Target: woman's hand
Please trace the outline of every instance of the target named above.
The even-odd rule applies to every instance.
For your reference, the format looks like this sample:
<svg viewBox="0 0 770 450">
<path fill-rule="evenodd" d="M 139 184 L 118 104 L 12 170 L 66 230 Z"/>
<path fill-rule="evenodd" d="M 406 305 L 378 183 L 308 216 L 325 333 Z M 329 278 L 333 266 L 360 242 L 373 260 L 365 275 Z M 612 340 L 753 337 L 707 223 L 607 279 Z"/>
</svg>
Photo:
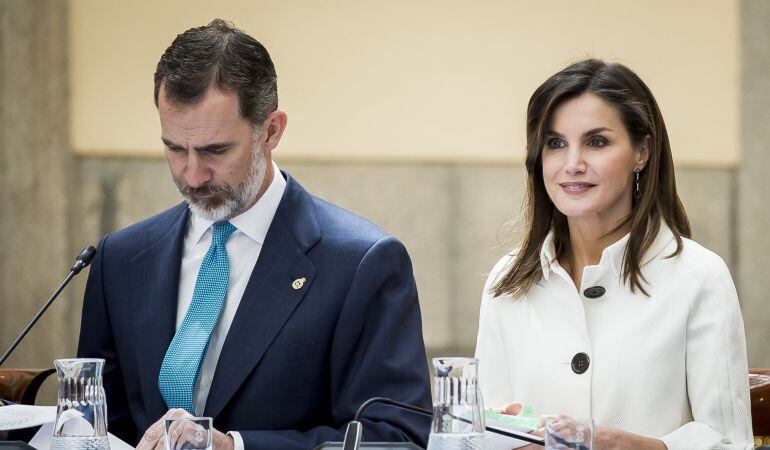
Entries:
<svg viewBox="0 0 770 450">
<path fill-rule="evenodd" d="M 641 436 L 618 429 L 600 426 L 595 426 L 594 446 L 594 450 L 667 450 L 667 446 L 660 440 Z"/>
<path fill-rule="evenodd" d="M 594 450 L 667 450 L 666 446 L 661 440 L 638 435 L 618 429 L 596 425 L 594 433 Z M 520 403 L 513 402 L 506 405 L 501 408 L 499 412 L 510 415 L 518 415 L 524 406 Z M 552 416 L 540 416 L 541 428 L 532 431 L 530 434 L 540 437 L 544 437 L 545 433 L 543 426 L 545 419 Z M 542 450 L 541 446 L 534 444 L 530 444 L 519 449 L 524 450 Z"/>
<path fill-rule="evenodd" d="M 543 446 L 536 444 L 529 444 L 522 447 L 518 447 L 518 450 L 543 450 Z M 535 430 L 533 430 L 528 434 L 542 438 L 543 438 L 545 434 L 545 428 L 539 428 Z"/>
<path fill-rule="evenodd" d="M 515 403 L 510 403 L 502 407 L 499 411 L 500 413 L 508 415 L 517 415 L 522 411 L 523 407 L 524 406 L 520 403 L 514 402 Z"/>
</svg>

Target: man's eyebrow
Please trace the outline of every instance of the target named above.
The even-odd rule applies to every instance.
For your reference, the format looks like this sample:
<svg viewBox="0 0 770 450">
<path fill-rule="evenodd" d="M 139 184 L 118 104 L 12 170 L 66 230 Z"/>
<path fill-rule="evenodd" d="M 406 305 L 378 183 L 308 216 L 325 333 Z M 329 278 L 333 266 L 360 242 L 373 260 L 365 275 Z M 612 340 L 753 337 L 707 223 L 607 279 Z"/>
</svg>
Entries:
<svg viewBox="0 0 770 450">
<path fill-rule="evenodd" d="M 223 142 L 221 143 L 214 143 L 199 147 L 195 147 L 195 150 L 199 152 L 215 152 L 223 150 L 233 146 L 235 144 L 232 142 Z M 170 140 L 162 137 L 161 139 L 164 144 L 170 148 L 186 148 L 182 146 L 177 144 L 176 144 Z"/>
<path fill-rule="evenodd" d="M 163 143 L 167 146 L 171 148 L 181 148 L 183 147 L 179 145 L 174 143 L 170 140 L 166 138 L 162 137 L 161 139 Z"/>
<path fill-rule="evenodd" d="M 195 147 L 195 150 L 199 152 L 215 152 L 223 150 L 233 146 L 235 144 L 232 142 L 224 142 L 220 143 L 214 143 L 210 144 L 200 147 Z"/>
</svg>

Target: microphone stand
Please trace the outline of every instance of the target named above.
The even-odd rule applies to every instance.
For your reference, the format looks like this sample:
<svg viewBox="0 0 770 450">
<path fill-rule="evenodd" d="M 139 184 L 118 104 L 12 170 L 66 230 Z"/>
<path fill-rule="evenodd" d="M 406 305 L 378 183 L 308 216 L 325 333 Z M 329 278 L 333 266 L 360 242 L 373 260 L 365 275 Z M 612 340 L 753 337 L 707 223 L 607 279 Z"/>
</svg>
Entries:
<svg viewBox="0 0 770 450">
<path fill-rule="evenodd" d="M 70 272 L 56 290 L 13 342 L 0 359 L 0 365 L 1 367 L 18 345 L 49 307 L 74 276 L 78 274 L 81 270 L 89 265 L 94 256 L 96 251 L 93 246 L 87 245 L 77 258 L 75 263 L 70 270 Z"/>
<path fill-rule="evenodd" d="M 375 403 L 381 403 L 386 404 L 411 411 L 431 417 L 433 416 L 433 412 L 429 410 L 391 399 L 383 397 L 374 397 L 363 403 L 359 408 L 345 435 L 345 442 L 347 442 L 349 433 L 355 433 L 359 435 L 358 439 L 360 442 L 360 436 L 361 428 L 359 420 L 366 408 Z M 544 442 L 543 438 L 511 430 L 503 430 L 499 428 L 485 427 L 486 431 L 493 433 L 539 445 L 544 447 Z M 472 425 L 472 420 L 452 415 L 453 418 Z M 343 449 L 348 449 L 343 442 Z M 351 445 L 350 449 L 358 449 Z M 351 427 L 354 424 L 358 425 Z"/>
</svg>

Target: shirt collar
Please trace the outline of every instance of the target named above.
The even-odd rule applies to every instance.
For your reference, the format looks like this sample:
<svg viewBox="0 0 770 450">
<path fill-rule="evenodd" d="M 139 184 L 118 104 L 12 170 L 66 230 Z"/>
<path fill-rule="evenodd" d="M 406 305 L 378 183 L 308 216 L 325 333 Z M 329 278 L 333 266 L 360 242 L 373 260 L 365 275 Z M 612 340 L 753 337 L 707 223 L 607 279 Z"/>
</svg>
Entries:
<svg viewBox="0 0 770 450">
<path fill-rule="evenodd" d="M 553 230 L 551 230 L 546 237 L 542 245 L 540 253 L 540 257 L 544 280 L 548 281 L 550 275 L 552 262 L 555 262 L 555 257 L 554 234 Z"/>
<path fill-rule="evenodd" d="M 627 234 L 620 239 L 603 250 L 601 258 L 598 265 L 611 268 L 616 274 L 620 275 L 622 271 L 624 254 L 630 234 Z M 660 229 L 655 239 L 643 258 L 642 266 L 659 256 L 670 244 L 674 240 L 674 236 L 669 227 L 663 222 L 661 222 Z M 544 280 L 548 281 L 552 266 L 555 262 L 555 255 L 554 234 L 553 229 L 546 237 L 541 248 L 540 257 Z"/>
<path fill-rule="evenodd" d="M 259 244 L 263 244 L 270 225 L 282 198 L 286 185 L 286 181 L 283 177 L 276 163 L 272 161 L 273 169 L 273 179 L 267 189 L 255 204 L 244 212 L 228 221 L 238 229 Z M 195 243 L 199 242 L 209 228 L 215 222 L 192 212 L 190 222 L 192 235 Z"/>
</svg>

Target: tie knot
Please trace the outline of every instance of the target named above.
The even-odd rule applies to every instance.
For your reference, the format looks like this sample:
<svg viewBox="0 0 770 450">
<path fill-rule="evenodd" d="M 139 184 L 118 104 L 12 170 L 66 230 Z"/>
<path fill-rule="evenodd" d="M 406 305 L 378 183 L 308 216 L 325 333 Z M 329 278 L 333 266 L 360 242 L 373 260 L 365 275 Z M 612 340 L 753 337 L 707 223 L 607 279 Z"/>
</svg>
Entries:
<svg viewBox="0 0 770 450">
<path fill-rule="evenodd" d="M 219 221 L 214 224 L 213 229 L 212 245 L 223 245 L 227 240 L 233 232 L 238 229 L 228 221 Z"/>
</svg>

